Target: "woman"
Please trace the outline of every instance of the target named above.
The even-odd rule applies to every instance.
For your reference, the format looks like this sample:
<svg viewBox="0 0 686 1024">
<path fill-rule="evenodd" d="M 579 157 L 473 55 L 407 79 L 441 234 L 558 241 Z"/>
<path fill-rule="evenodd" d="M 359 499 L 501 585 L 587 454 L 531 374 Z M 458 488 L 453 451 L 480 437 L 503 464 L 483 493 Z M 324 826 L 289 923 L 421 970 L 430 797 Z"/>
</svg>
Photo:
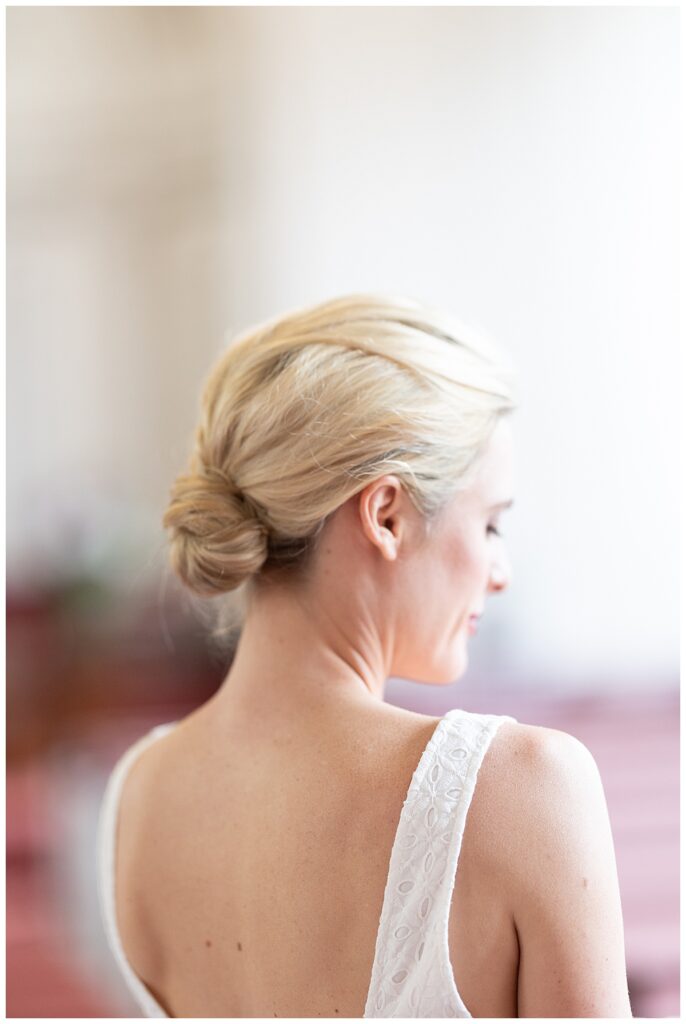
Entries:
<svg viewBox="0 0 686 1024">
<path fill-rule="evenodd" d="M 495 348 L 446 317 L 405 300 L 353 295 L 274 319 L 235 340 L 209 377 L 190 470 L 176 481 L 165 518 L 175 570 L 192 591 L 218 599 L 242 585 L 244 600 L 239 644 L 227 678 L 214 696 L 185 719 L 154 728 L 124 754 L 110 777 L 100 823 L 100 885 L 108 939 L 131 989 L 146 1016 L 260 1017 L 629 1017 L 621 910 L 612 839 L 602 785 L 590 751 L 567 733 L 454 709 L 441 718 L 414 713 L 383 702 L 388 676 L 446 685 L 465 673 L 469 639 L 489 597 L 507 587 L 510 572 L 498 525 L 514 494 L 510 413 L 515 406 L 508 374 Z"/>
</svg>

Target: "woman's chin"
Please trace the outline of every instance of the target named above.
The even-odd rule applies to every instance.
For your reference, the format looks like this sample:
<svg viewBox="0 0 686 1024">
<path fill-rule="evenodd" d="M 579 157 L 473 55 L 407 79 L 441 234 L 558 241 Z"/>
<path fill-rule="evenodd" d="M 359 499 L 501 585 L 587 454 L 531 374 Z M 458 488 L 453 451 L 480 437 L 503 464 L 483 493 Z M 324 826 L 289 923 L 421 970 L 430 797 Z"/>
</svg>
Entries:
<svg viewBox="0 0 686 1024">
<path fill-rule="evenodd" d="M 454 644 L 452 648 L 444 650 L 443 655 L 440 660 L 435 657 L 430 661 L 403 666 L 404 670 L 396 670 L 392 675 L 418 682 L 433 685 L 448 686 L 460 680 L 467 670 L 468 664 L 468 653 L 464 641 L 460 638 L 459 642 Z"/>
<path fill-rule="evenodd" d="M 460 657 L 455 657 L 447 661 L 445 665 L 435 666 L 430 673 L 422 677 L 422 681 L 435 685 L 440 685 L 447 686 L 458 682 L 464 675 L 468 666 L 468 658 L 465 652 L 461 652 Z"/>
</svg>

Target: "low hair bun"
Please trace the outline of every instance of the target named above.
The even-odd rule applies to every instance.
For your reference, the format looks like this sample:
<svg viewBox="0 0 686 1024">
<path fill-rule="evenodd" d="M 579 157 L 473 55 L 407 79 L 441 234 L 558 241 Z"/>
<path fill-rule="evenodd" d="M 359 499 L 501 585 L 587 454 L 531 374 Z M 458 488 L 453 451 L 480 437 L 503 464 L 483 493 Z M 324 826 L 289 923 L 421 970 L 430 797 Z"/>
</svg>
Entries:
<svg viewBox="0 0 686 1024">
<path fill-rule="evenodd" d="M 199 471 L 179 476 L 173 485 L 170 502 L 163 519 L 163 526 L 170 531 L 171 561 L 174 571 L 191 590 L 202 596 L 213 596 L 233 590 L 259 571 L 266 560 L 268 551 L 268 529 L 255 505 L 235 485 L 225 473 L 213 467 L 204 467 Z"/>
</svg>

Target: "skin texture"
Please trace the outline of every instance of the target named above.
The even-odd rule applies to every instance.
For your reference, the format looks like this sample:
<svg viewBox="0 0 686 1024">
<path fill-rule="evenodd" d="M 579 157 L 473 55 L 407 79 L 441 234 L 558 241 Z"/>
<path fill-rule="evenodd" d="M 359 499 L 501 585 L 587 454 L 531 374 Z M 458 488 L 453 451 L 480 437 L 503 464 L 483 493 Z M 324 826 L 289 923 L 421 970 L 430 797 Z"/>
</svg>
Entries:
<svg viewBox="0 0 686 1024">
<path fill-rule="evenodd" d="M 228 678 L 213 697 L 138 758 L 122 791 L 117 846 L 117 915 L 124 948 L 134 969 L 172 1016 L 363 1016 L 391 849 L 411 775 L 439 719 L 396 708 L 382 700 L 389 675 L 438 684 L 457 680 L 468 667 L 469 616 L 487 609 L 487 599 L 507 587 L 511 573 L 503 541 L 493 532 L 513 494 L 513 441 L 508 421 L 500 421 L 471 490 L 455 497 L 427 541 L 417 512 L 394 475 L 373 481 L 328 520 L 309 573 L 297 586 L 265 585 L 254 598 Z M 602 788 L 592 757 L 581 743 L 559 731 L 508 722 L 498 731 L 484 759 L 467 820 L 448 923 L 450 952 L 457 988 L 473 1016 L 630 1016 L 623 962 L 623 940 L 614 855 Z"/>
</svg>

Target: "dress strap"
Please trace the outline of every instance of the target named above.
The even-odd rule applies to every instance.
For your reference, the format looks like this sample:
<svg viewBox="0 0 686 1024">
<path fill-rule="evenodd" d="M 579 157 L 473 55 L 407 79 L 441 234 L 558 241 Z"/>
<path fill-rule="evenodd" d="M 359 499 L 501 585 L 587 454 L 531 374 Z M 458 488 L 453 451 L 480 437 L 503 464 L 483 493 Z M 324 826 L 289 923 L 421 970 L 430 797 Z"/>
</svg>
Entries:
<svg viewBox="0 0 686 1024">
<path fill-rule="evenodd" d="M 506 715 L 477 714 L 454 708 L 439 721 L 414 773 L 401 813 L 391 855 L 365 1017 L 471 1017 L 456 989 L 448 948 L 449 915 L 456 870 L 467 815 L 479 769 L 492 738 L 503 721 L 517 721 Z"/>
<path fill-rule="evenodd" d="M 101 913 L 108 945 L 131 993 L 146 1017 L 167 1017 L 168 1015 L 155 999 L 133 969 L 124 952 L 117 923 L 115 895 L 117 826 L 120 798 L 124 782 L 134 762 L 149 745 L 172 729 L 177 723 L 171 722 L 156 726 L 135 742 L 122 754 L 109 775 L 99 813 L 96 844 L 98 895 Z"/>
</svg>

